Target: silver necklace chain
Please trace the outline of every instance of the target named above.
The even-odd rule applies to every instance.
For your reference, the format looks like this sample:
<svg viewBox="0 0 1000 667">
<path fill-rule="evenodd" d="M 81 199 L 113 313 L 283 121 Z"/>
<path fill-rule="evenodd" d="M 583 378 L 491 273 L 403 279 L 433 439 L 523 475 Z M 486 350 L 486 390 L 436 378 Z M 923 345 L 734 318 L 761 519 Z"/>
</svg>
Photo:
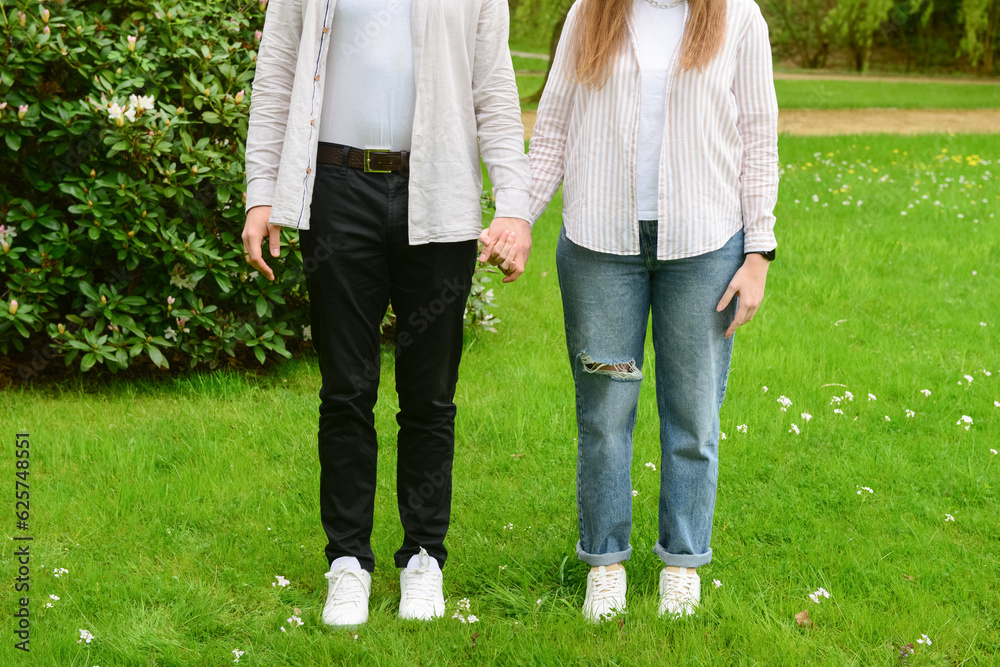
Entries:
<svg viewBox="0 0 1000 667">
<path fill-rule="evenodd" d="M 658 8 L 667 9 L 676 7 L 686 0 L 674 0 L 671 2 L 659 2 L 656 0 L 646 0 L 652 5 Z"/>
</svg>

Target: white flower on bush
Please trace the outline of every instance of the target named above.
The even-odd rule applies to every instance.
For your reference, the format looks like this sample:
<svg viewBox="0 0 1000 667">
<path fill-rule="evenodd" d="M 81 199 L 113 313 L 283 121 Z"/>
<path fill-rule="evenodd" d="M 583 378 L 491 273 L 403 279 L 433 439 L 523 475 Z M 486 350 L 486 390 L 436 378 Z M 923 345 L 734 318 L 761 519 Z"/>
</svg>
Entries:
<svg viewBox="0 0 1000 667">
<path fill-rule="evenodd" d="M 115 122 L 118 127 L 123 127 L 126 120 L 130 123 L 134 123 L 138 114 L 142 116 L 143 112 L 152 110 L 155 104 L 155 98 L 152 96 L 140 96 L 133 94 L 129 96 L 129 103 L 123 106 L 114 101 L 107 103 L 102 94 L 102 102 L 105 102 L 109 119 Z"/>
<path fill-rule="evenodd" d="M 16 234 L 13 228 L 6 228 L 2 225 L 0 225 L 0 251 L 7 253 L 10 248 L 10 241 Z"/>
<path fill-rule="evenodd" d="M 111 103 L 108 109 L 109 120 L 113 120 L 118 127 L 122 127 L 124 124 L 124 109 L 116 103 Z"/>
<path fill-rule="evenodd" d="M 155 101 L 154 96 L 140 96 L 133 94 L 129 98 L 130 106 L 134 108 L 141 113 L 141 112 L 154 109 Z"/>
<path fill-rule="evenodd" d="M 194 289 L 198 281 L 187 279 L 183 264 L 176 263 L 171 270 L 171 277 L 170 281 L 172 285 L 179 287 L 182 289 Z"/>
</svg>

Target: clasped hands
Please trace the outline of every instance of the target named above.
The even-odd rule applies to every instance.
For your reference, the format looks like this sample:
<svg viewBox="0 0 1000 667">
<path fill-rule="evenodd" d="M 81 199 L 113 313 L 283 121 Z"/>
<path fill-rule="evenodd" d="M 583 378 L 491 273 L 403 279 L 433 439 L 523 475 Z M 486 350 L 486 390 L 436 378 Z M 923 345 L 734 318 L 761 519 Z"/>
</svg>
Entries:
<svg viewBox="0 0 1000 667">
<path fill-rule="evenodd" d="M 479 241 L 482 246 L 478 261 L 495 265 L 504 273 L 503 283 L 514 282 L 523 273 L 531 251 L 532 242 L 530 225 L 526 220 L 506 217 L 496 217 L 489 227 L 483 230 L 479 237 Z"/>
</svg>

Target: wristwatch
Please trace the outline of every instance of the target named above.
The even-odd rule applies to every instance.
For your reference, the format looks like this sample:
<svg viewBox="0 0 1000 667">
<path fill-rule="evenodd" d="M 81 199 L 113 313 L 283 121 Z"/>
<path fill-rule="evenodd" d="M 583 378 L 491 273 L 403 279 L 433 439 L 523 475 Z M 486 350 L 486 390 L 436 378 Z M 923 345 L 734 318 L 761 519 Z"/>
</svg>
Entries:
<svg viewBox="0 0 1000 667">
<path fill-rule="evenodd" d="M 776 256 L 776 248 L 768 251 L 751 251 L 744 254 L 759 254 L 769 261 L 774 261 Z"/>
</svg>

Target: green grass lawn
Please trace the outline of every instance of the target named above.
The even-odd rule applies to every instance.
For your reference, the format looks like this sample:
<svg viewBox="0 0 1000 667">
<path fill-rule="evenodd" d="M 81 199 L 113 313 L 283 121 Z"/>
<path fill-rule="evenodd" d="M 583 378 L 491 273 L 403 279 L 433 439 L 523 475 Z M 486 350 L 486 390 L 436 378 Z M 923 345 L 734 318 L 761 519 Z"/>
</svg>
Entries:
<svg viewBox="0 0 1000 667">
<path fill-rule="evenodd" d="M 787 109 L 811 108 L 820 109 L 887 108 L 915 109 L 930 108 L 965 109 L 1000 107 L 1000 85 L 945 83 L 940 84 L 932 83 L 820 80 L 779 80 L 774 81 L 780 108 Z"/>
<path fill-rule="evenodd" d="M 319 372 L 313 359 L 287 363 L 260 379 L 221 373 L 165 381 L 4 391 L 0 396 L 8 501 L 13 509 L 15 432 L 31 434 L 31 656 L 14 651 L 11 615 L 16 610 L 14 518 L 4 522 L 2 608 L 7 620 L 0 665 L 232 665 L 234 648 L 244 652 L 239 665 L 590 664 L 621 665 L 1000 665 L 1000 456 L 1000 311 L 997 163 L 1000 137 L 958 136 L 781 138 L 783 181 L 777 212 L 779 247 L 762 312 L 738 334 L 722 426 L 720 481 L 711 564 L 701 569 L 703 604 L 698 616 L 673 623 L 656 618 L 656 501 L 659 458 L 650 345 L 635 437 L 633 559 L 628 564 L 630 610 L 622 622 L 593 627 L 580 618 L 586 567 L 576 560 L 575 418 L 554 259 L 559 222 L 558 200 L 536 226 L 530 271 L 513 285 L 496 285 L 500 332 L 468 335 L 459 388 L 453 520 L 445 578 L 448 617 L 422 626 L 397 621 L 398 577 L 391 558 L 401 538 L 395 496 L 393 356 L 385 354 L 377 418 L 381 447 L 371 619 L 357 634 L 323 628 L 319 618 L 326 589 L 315 445 Z M 451 617 L 464 597 L 478 622 L 469 625 Z M 808 596 L 822 586 L 831 595 L 815 604 Z M 813 626 L 799 627 L 794 616 L 807 610 Z M 900 647 L 913 643 L 914 655 L 901 661 Z M 91 643 L 78 643 L 81 628 L 93 634 Z"/>
<path fill-rule="evenodd" d="M 801 80 L 779 79 L 774 82 L 780 109 L 836 109 L 889 108 L 912 109 L 935 108 L 957 109 L 1000 108 L 1000 85 L 948 83 L 927 83 L 823 80 Z M 517 77 L 519 95 L 524 98 L 536 92 L 544 83 L 544 76 L 526 73 L 534 71 L 545 73 L 544 61 L 515 59 L 524 63 L 516 65 L 521 73 Z M 534 109 L 538 104 L 531 104 L 524 107 Z"/>
</svg>

